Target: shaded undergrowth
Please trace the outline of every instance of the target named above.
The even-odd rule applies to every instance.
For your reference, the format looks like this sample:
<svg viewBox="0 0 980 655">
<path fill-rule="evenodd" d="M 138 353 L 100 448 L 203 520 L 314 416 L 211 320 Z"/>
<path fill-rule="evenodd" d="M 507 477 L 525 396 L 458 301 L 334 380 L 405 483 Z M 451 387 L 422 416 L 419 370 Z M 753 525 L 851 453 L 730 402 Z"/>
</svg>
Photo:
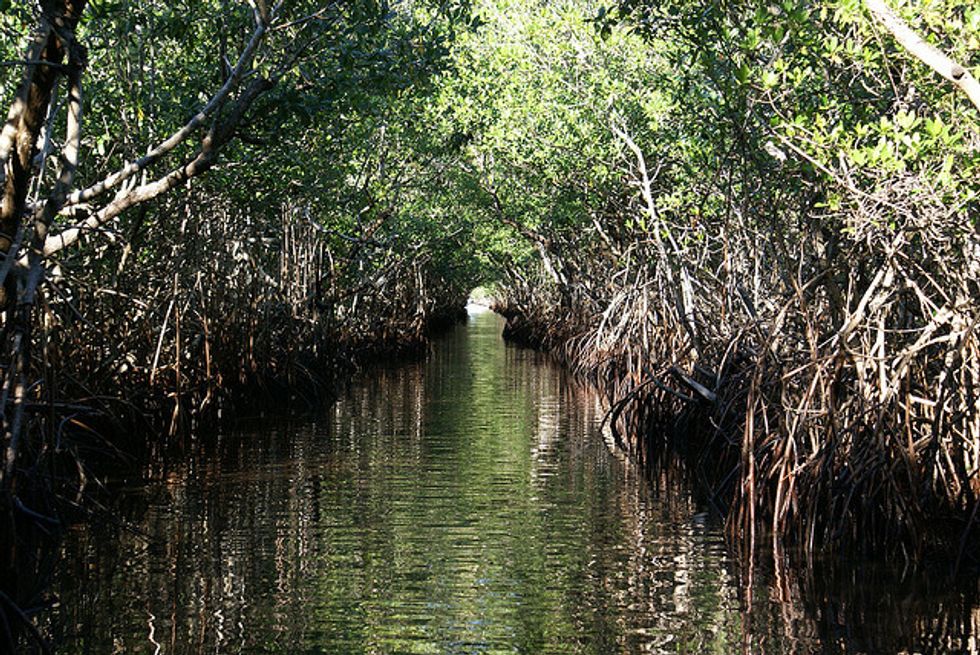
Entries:
<svg viewBox="0 0 980 655">
<path fill-rule="evenodd" d="M 647 463 L 667 449 L 680 452 L 728 519 L 730 533 L 751 552 L 765 534 L 777 550 L 787 543 L 808 552 L 887 552 L 909 562 L 921 562 L 930 554 L 942 553 L 953 570 L 970 561 L 976 541 L 978 415 L 975 402 L 978 381 L 976 235 L 968 225 L 941 222 L 938 208 L 928 224 L 913 217 L 929 210 L 911 200 L 902 228 L 839 242 L 834 261 L 799 244 L 753 241 L 728 227 L 724 249 L 713 250 L 710 233 L 701 248 L 687 248 L 664 258 L 654 249 L 618 271 L 600 256 L 567 267 L 562 284 L 549 281 L 545 270 L 532 286 L 511 279 L 498 305 L 508 322 L 508 335 L 551 351 L 605 394 L 609 425 L 623 447 Z M 659 228 L 668 234 L 682 228 L 664 219 Z M 757 265 L 761 257 L 768 261 L 768 274 Z"/>
<path fill-rule="evenodd" d="M 37 310 L 32 385 L 9 492 L 0 498 L 1 601 L 0 644 L 11 645 L 20 635 L 40 645 L 30 621 L 51 600 L 45 596 L 64 528 L 99 511 L 100 480 L 107 471 L 143 466 L 148 476 L 181 458 L 189 443 L 220 424 L 263 413 L 273 414 L 316 407 L 335 395 L 357 369 L 374 361 L 416 356 L 425 351 L 429 335 L 465 316 L 466 289 L 429 268 L 416 254 L 396 255 L 365 237 L 339 245 L 292 208 L 284 206 L 279 227 L 260 240 L 246 237 L 253 216 L 215 199 L 197 206 L 190 196 L 157 209 L 184 213 L 182 224 L 136 222 L 147 233 L 130 239 L 124 248 L 107 247 L 71 262 L 51 284 Z M 174 243 L 175 255 L 132 265 L 144 240 Z M 86 282 L 91 279 L 107 280 L 96 287 Z"/>
</svg>

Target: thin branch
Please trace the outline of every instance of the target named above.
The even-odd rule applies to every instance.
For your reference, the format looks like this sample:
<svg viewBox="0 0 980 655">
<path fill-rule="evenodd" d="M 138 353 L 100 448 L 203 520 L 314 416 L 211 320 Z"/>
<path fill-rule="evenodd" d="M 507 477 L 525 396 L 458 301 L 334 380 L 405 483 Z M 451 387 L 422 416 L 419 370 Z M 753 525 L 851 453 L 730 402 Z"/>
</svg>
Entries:
<svg viewBox="0 0 980 655">
<path fill-rule="evenodd" d="M 84 190 L 75 191 L 68 198 L 65 204 L 70 205 L 86 202 L 119 185 L 156 162 L 183 142 L 192 134 L 217 110 L 224 105 L 232 91 L 237 87 L 267 31 L 267 26 L 260 21 L 224 85 L 219 89 L 202 110 L 195 115 L 180 129 L 144 156 L 127 164 L 123 168 Z"/>
<path fill-rule="evenodd" d="M 40 66 L 44 65 L 60 71 L 64 71 L 68 69 L 65 65 L 54 62 L 42 60 L 28 60 L 14 60 L 0 61 L 0 67 Z"/>
<path fill-rule="evenodd" d="M 48 257 L 77 242 L 84 232 L 96 229 L 113 219 L 129 208 L 167 192 L 180 184 L 209 170 L 216 162 L 219 151 L 233 136 L 245 113 L 257 97 L 275 85 L 274 79 L 256 78 L 240 95 L 226 118 L 223 122 L 213 125 L 200 150 L 191 160 L 158 179 L 141 185 L 122 189 L 111 202 L 79 223 L 45 239 L 43 249 L 44 256 Z"/>
<path fill-rule="evenodd" d="M 81 78 L 82 66 L 74 57 L 68 78 L 68 112 L 66 130 L 66 140 L 61 157 L 61 172 L 53 190 L 47 200 L 35 213 L 35 248 L 41 249 L 52 221 L 64 204 L 67 194 L 71 187 L 78 166 L 82 132 L 81 128 L 83 103 Z"/>
<path fill-rule="evenodd" d="M 964 67 L 927 42 L 911 29 L 909 25 L 890 8 L 884 0 L 865 0 L 865 4 L 871 13 L 895 38 L 899 43 L 915 57 L 956 86 L 966 94 L 976 108 L 980 111 L 980 82 Z"/>
</svg>

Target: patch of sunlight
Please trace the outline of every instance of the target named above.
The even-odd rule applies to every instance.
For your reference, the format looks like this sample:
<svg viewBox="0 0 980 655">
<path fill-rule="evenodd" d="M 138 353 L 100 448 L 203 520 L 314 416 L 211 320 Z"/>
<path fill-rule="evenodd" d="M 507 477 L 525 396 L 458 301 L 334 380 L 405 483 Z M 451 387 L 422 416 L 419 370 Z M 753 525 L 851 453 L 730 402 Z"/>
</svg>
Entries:
<svg viewBox="0 0 980 655">
<path fill-rule="evenodd" d="M 485 304 L 481 304 L 470 299 L 467 303 L 465 309 L 469 315 L 473 315 L 485 313 L 491 311 L 489 307 Z"/>
<path fill-rule="evenodd" d="M 466 309 L 469 314 L 477 314 L 489 311 L 494 299 L 491 290 L 483 286 L 475 288 L 471 291 L 467 301 Z"/>
</svg>

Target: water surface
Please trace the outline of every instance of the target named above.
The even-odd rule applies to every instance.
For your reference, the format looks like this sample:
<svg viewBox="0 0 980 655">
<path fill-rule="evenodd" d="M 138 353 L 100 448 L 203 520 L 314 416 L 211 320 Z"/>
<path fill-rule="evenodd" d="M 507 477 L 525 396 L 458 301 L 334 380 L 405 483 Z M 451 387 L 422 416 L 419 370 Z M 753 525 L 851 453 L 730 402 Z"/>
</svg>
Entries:
<svg viewBox="0 0 980 655">
<path fill-rule="evenodd" d="M 119 486 L 112 509 L 119 522 L 102 521 L 75 529 L 65 542 L 65 560 L 55 590 L 61 604 L 45 621 L 64 653 L 712 653 L 921 652 L 969 646 L 974 610 L 958 596 L 901 598 L 901 590 L 872 588 L 888 601 L 855 617 L 842 609 L 835 592 L 805 593 L 784 580 L 761 577 L 748 620 L 721 530 L 679 481 L 664 478 L 654 485 L 609 448 L 600 434 L 601 411 L 595 399 L 542 355 L 503 344 L 499 317 L 481 312 L 437 343 L 427 360 L 369 371 L 344 397 L 313 418 L 268 423 L 227 433 L 162 479 Z"/>
</svg>

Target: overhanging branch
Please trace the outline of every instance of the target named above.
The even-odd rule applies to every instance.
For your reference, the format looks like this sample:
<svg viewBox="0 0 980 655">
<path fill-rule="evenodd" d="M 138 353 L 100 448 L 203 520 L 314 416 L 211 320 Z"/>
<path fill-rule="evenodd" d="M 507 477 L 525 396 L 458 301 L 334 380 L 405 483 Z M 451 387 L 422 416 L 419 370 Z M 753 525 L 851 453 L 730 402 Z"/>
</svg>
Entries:
<svg viewBox="0 0 980 655">
<path fill-rule="evenodd" d="M 884 0 L 865 0 L 865 4 L 871 13 L 894 37 L 899 43 L 915 57 L 963 91 L 968 97 L 976 108 L 980 111 L 980 82 L 964 67 L 927 42 L 911 29 L 909 25 L 890 8 Z"/>
</svg>

